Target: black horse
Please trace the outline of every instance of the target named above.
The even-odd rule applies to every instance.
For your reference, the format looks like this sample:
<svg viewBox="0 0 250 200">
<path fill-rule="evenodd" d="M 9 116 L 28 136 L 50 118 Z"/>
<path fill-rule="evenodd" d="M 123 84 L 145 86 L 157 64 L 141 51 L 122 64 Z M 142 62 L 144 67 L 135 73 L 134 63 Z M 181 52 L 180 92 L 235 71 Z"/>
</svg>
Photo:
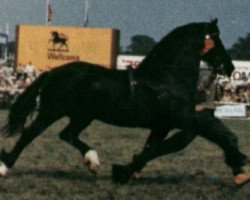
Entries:
<svg viewBox="0 0 250 200">
<path fill-rule="evenodd" d="M 211 22 L 193 23 L 176 28 L 158 43 L 150 54 L 144 59 L 139 68 L 133 71 L 129 70 L 123 71 L 109 70 L 97 65 L 81 62 L 70 63 L 43 74 L 17 98 L 16 102 L 11 107 L 5 129 L 8 137 L 18 133 L 22 134 L 14 148 L 9 152 L 2 151 L 0 155 L 0 174 L 5 175 L 9 168 L 13 166 L 23 149 L 55 121 L 65 116 L 69 117 L 70 123 L 60 134 L 60 138 L 78 149 L 84 157 L 84 161 L 89 167 L 91 171 L 96 172 L 100 165 L 97 153 L 91 147 L 79 140 L 78 136 L 82 130 L 88 126 L 93 119 L 120 126 L 135 127 L 142 127 L 151 129 L 151 134 L 142 153 L 135 156 L 132 163 L 126 166 L 115 165 L 113 169 L 113 180 L 126 183 L 134 172 L 140 171 L 147 162 L 159 156 L 182 149 L 198 134 L 217 143 L 225 150 L 227 164 L 233 169 L 235 176 L 247 174 L 243 170 L 247 158 L 238 149 L 234 134 L 229 131 L 218 119 L 214 118 L 210 111 L 204 110 L 199 112 L 195 111 L 195 94 L 196 94 L 200 60 L 204 60 L 212 66 L 215 73 L 224 73 L 230 77 L 234 67 L 219 37 L 219 32 L 216 19 Z M 39 95 L 40 99 L 37 118 L 29 125 L 25 125 L 27 117 L 36 107 L 36 100 Z M 171 138 L 163 141 L 169 131 L 175 127 L 184 130 Z"/>
<path fill-rule="evenodd" d="M 67 36 L 63 34 L 60 34 L 56 31 L 52 31 L 54 32 L 51 32 L 52 37 L 53 38 L 48 41 L 53 43 L 53 48 L 54 52 L 56 50 L 55 47 L 56 44 L 60 44 L 60 45 L 57 50 L 60 51 L 63 46 L 65 47 L 65 51 L 69 50 L 68 49 L 68 45 L 67 44 L 68 38 Z"/>
</svg>

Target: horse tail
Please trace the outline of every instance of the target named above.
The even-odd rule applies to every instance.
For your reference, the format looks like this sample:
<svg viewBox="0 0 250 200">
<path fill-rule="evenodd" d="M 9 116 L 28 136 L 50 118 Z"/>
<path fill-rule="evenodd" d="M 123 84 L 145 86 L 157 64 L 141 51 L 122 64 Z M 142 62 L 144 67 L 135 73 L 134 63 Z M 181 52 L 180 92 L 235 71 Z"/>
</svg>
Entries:
<svg viewBox="0 0 250 200">
<path fill-rule="evenodd" d="M 42 84 L 47 76 L 49 72 L 46 72 L 42 74 L 29 86 L 28 86 L 26 90 L 18 96 L 16 100 L 12 105 L 10 109 L 6 124 L 4 127 L 4 132 L 8 138 L 16 134 L 21 131 L 24 127 L 27 117 L 35 108 L 37 103 L 37 97 L 39 94 L 40 89 Z"/>
</svg>

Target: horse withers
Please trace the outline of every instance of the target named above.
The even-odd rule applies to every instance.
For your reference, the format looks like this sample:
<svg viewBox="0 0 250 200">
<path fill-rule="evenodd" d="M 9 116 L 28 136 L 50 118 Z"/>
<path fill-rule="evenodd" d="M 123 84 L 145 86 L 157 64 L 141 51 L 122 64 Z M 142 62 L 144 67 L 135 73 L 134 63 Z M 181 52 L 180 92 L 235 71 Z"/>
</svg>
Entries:
<svg viewBox="0 0 250 200">
<path fill-rule="evenodd" d="M 126 182 L 134 172 L 141 170 L 146 163 L 155 157 L 180 150 L 190 142 L 198 135 L 205 134 L 207 138 L 215 138 L 214 141 L 222 147 L 225 152 L 227 164 L 231 167 L 235 175 L 244 174 L 243 168 L 246 162 L 246 156 L 239 151 L 236 142 L 230 138 L 233 134 L 212 116 L 204 112 L 195 112 L 195 98 L 199 73 L 199 66 L 201 58 L 212 66 L 215 73 L 224 73 L 230 76 L 234 67 L 219 37 L 219 30 L 217 26 L 217 19 L 210 22 L 193 23 L 178 27 L 161 40 L 133 73 L 133 91 L 131 91 L 131 79 L 128 70 L 122 71 L 106 69 L 100 66 L 84 62 L 73 62 L 44 73 L 18 97 L 10 110 L 5 130 L 7 137 L 18 133 L 22 135 L 16 144 L 10 152 L 2 151 L 0 155 L 0 173 L 4 176 L 15 163 L 24 148 L 54 122 L 65 116 L 69 118 L 70 122 L 64 130 L 60 132 L 60 138 L 79 150 L 91 171 L 96 172 L 99 168 L 100 164 L 97 152 L 85 143 L 79 140 L 78 135 L 95 119 L 119 126 L 150 128 L 152 137 L 148 139 L 147 146 L 140 155 L 135 156 L 133 162 L 127 166 L 113 165 L 113 181 Z M 36 108 L 36 100 L 39 95 L 40 99 L 37 116 L 30 125 L 26 125 L 27 116 Z M 177 134 L 174 140 L 163 140 L 172 128 L 180 128 L 185 134 Z M 201 127 L 205 126 L 206 120 L 210 120 L 213 124 L 210 129 L 212 136 L 207 136 L 208 131 Z M 226 143 L 217 140 L 217 130 L 221 132 Z M 179 140 L 184 135 L 186 140 Z M 223 134 L 229 131 L 229 135 Z M 170 142 L 171 148 L 167 147 Z M 157 147 L 157 151 L 152 151 Z"/>
</svg>

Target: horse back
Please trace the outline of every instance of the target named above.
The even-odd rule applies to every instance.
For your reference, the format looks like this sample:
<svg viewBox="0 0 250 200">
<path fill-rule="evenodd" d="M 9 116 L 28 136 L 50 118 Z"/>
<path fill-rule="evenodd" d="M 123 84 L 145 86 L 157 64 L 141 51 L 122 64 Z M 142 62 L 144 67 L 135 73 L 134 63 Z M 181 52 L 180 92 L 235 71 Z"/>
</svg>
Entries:
<svg viewBox="0 0 250 200">
<path fill-rule="evenodd" d="M 41 109 L 52 110 L 61 113 L 61 115 L 84 117 L 91 117 L 112 124 L 123 126 L 141 126 L 143 127 L 148 126 L 150 120 L 151 122 L 156 109 L 154 105 L 156 102 L 150 91 L 145 90 L 143 87 L 135 87 L 137 96 L 133 96 L 130 85 L 129 75 L 127 70 L 121 71 L 119 70 L 107 69 L 100 66 L 83 62 L 74 62 L 55 69 L 51 71 L 45 83 L 41 89 L 40 104 Z"/>
</svg>

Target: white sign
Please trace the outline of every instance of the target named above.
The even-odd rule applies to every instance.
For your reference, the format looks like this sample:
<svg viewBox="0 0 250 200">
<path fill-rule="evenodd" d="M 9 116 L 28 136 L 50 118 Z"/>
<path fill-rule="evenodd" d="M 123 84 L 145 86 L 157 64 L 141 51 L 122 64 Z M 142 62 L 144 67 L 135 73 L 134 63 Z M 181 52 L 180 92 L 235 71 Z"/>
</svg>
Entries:
<svg viewBox="0 0 250 200">
<path fill-rule="evenodd" d="M 221 106 L 217 106 L 214 114 L 217 117 L 246 117 L 246 105 L 225 105 Z"/>
<path fill-rule="evenodd" d="M 117 58 L 117 69 L 123 70 L 128 68 L 126 67 L 128 66 L 132 66 L 133 68 L 137 68 L 138 66 L 142 61 L 145 57 L 146 56 L 142 56 L 126 55 L 119 55 Z"/>
<path fill-rule="evenodd" d="M 247 82 L 250 83 L 250 62 L 248 61 L 233 61 L 234 67 L 235 65 L 235 70 L 233 72 L 231 77 L 231 81 L 237 84 L 237 85 L 246 84 Z M 227 77 L 225 76 L 221 76 L 220 82 L 224 82 L 224 81 L 228 82 L 229 81 Z"/>
<path fill-rule="evenodd" d="M 240 85 L 248 83 L 246 82 L 250 83 L 250 61 L 232 61 L 235 67 L 235 69 L 232 74 L 231 79 L 232 83 L 235 83 L 236 85 Z M 122 70 L 127 69 L 127 66 L 132 66 L 133 68 L 137 68 L 138 66 L 142 61 L 145 57 L 145 56 L 125 55 L 119 55 L 117 58 L 117 69 L 121 69 Z M 225 76 L 221 76 L 220 74 L 220 83 L 224 82 L 224 81 L 228 82 L 230 80 Z M 207 68 L 207 64 L 205 62 L 201 61 L 200 66 L 201 69 L 205 69 Z"/>
</svg>

